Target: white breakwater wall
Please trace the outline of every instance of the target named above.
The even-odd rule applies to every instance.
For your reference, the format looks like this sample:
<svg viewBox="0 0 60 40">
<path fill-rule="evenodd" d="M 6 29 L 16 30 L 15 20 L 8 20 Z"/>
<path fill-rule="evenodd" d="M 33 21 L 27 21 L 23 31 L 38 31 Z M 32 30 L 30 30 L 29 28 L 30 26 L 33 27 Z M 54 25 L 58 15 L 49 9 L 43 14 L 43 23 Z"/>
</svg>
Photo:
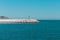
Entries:
<svg viewBox="0 0 60 40">
<path fill-rule="evenodd" d="M 0 22 L 40 22 L 38 20 L 34 19 L 0 19 Z"/>
</svg>

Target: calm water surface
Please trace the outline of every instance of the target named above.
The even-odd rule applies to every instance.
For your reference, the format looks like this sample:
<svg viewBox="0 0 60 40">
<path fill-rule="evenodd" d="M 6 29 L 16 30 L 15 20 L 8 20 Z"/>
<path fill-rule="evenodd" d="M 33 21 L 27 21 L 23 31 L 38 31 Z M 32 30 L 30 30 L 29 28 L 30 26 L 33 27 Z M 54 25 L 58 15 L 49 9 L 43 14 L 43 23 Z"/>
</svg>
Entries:
<svg viewBox="0 0 60 40">
<path fill-rule="evenodd" d="M 60 40 L 60 20 L 41 20 L 41 22 L 40 23 L 30 24 L 0 24 L 0 40 Z"/>
</svg>

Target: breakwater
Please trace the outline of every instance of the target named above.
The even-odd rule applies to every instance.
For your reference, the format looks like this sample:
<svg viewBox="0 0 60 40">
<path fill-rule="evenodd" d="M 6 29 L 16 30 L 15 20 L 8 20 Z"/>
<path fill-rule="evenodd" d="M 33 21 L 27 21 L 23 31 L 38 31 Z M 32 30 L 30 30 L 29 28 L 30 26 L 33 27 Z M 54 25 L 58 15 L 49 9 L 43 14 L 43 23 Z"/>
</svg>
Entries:
<svg viewBox="0 0 60 40">
<path fill-rule="evenodd" d="M 0 19 L 0 23 L 33 23 L 40 22 L 38 20 L 34 19 Z"/>
</svg>

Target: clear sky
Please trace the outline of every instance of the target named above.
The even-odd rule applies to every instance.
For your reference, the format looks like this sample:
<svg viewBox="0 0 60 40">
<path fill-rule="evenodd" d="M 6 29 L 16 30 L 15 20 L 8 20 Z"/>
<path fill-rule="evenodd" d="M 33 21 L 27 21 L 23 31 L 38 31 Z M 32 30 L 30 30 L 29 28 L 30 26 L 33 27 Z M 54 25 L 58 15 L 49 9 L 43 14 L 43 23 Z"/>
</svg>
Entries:
<svg viewBox="0 0 60 40">
<path fill-rule="evenodd" d="M 28 18 L 28 16 L 31 16 L 31 18 L 42 19 L 60 19 L 60 0 L 0 0 L 0 16 L 6 16 L 12 18 Z"/>
</svg>

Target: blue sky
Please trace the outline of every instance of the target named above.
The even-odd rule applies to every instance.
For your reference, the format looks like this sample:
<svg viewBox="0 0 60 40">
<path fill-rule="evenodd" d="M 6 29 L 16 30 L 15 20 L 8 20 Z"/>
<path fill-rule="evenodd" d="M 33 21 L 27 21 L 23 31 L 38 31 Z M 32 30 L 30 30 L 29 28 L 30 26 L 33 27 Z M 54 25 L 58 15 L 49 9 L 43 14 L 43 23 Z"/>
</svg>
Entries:
<svg viewBox="0 0 60 40">
<path fill-rule="evenodd" d="M 60 20 L 60 0 L 0 0 L 0 16 L 6 16 L 12 18 L 28 18 L 28 16 L 31 16 L 31 18 L 42 19 L 51 19 L 51 20 L 55 19 Z"/>
</svg>

